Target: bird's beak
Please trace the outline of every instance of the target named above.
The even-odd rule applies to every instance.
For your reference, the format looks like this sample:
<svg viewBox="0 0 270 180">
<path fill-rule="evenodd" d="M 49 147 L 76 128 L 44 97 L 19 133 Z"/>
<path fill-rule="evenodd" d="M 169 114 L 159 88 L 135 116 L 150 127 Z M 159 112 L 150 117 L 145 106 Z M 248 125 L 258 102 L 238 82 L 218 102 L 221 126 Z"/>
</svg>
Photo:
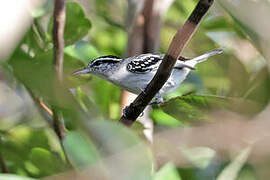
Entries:
<svg viewBox="0 0 270 180">
<path fill-rule="evenodd" d="M 192 70 L 195 70 L 195 68 L 191 66 L 184 64 L 183 66 Z"/>
<path fill-rule="evenodd" d="M 89 69 L 90 68 L 85 67 L 87 68 L 83 68 L 76 71 L 71 74 L 73 75 L 86 74 L 90 72 Z"/>
</svg>

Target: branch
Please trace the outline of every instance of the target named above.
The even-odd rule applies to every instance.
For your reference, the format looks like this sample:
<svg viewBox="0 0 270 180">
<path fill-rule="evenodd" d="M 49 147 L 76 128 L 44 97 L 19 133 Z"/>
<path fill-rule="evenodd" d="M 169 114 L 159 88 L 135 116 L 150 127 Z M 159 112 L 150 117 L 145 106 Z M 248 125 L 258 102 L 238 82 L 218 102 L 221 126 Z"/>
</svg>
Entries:
<svg viewBox="0 0 270 180">
<path fill-rule="evenodd" d="M 8 170 L 5 162 L 2 156 L 0 154 L 0 161 L 2 172 L 3 173 L 8 173 Z"/>
<path fill-rule="evenodd" d="M 136 120 L 153 98 L 167 81 L 170 75 L 175 63 L 178 58 L 191 37 L 197 28 L 201 20 L 207 12 L 215 0 L 200 0 L 190 16 L 186 22 L 181 29 L 179 29 L 177 33 L 174 37 L 172 42 L 167 52 L 154 77 L 143 92 L 139 94 L 139 96 L 127 107 L 125 116 L 121 116 L 120 122 L 127 126 L 131 126 Z"/>
<path fill-rule="evenodd" d="M 53 35 L 54 51 L 54 64 L 59 80 L 62 81 L 63 75 L 63 58 L 64 40 L 64 36 L 65 16 L 65 0 L 55 0 L 54 15 Z M 66 132 L 65 129 L 64 123 L 61 117 L 61 113 L 57 111 L 55 107 L 53 109 L 53 123 L 55 131 L 61 141 L 64 137 Z"/>
<path fill-rule="evenodd" d="M 54 13 L 53 37 L 54 49 L 54 66 L 60 82 L 62 82 L 63 78 L 63 62 L 64 52 L 63 54 L 64 46 L 64 36 L 65 16 L 66 18 L 65 9 L 65 0 L 55 0 Z M 64 147 L 63 142 L 64 139 L 66 134 L 66 130 L 62 114 L 55 106 L 52 106 L 53 120 L 53 124 L 54 130 L 58 137 L 66 158 L 67 163 L 69 167 L 72 167 L 69 160 Z"/>
<path fill-rule="evenodd" d="M 52 126 L 53 122 L 52 124 L 52 115 L 53 115 L 50 109 L 43 103 L 41 99 L 36 97 L 32 91 L 31 89 L 26 86 L 25 86 L 34 103 L 38 109 L 38 110 L 43 117 L 50 126 Z"/>
<path fill-rule="evenodd" d="M 65 0 L 55 0 L 54 17 L 53 34 L 54 52 L 54 64 L 56 71 L 58 74 L 59 79 L 62 80 L 63 76 L 63 54 L 64 44 L 64 40 L 63 35 L 64 37 L 65 16 Z"/>
<path fill-rule="evenodd" d="M 163 16 L 167 11 L 174 0 L 157 0 L 159 1 L 151 0 L 146 0 L 145 6 L 143 10 L 143 14 L 145 23 L 144 30 L 144 36 L 143 53 L 157 52 L 160 42 L 160 31 L 162 23 L 162 18 Z"/>
</svg>

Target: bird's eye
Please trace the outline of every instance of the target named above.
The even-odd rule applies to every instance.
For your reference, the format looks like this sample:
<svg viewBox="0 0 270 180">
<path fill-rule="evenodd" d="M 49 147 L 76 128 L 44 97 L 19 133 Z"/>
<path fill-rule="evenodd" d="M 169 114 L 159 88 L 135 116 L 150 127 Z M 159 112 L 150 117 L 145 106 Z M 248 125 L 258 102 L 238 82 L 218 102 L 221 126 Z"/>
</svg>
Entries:
<svg viewBox="0 0 270 180">
<path fill-rule="evenodd" d="M 107 57 L 105 58 L 99 58 L 93 61 L 88 64 L 88 67 L 96 67 L 102 65 L 115 64 L 120 62 L 120 59 L 111 59 Z"/>
<path fill-rule="evenodd" d="M 94 66 L 98 66 L 103 63 L 101 61 L 97 61 L 92 64 Z"/>
<path fill-rule="evenodd" d="M 99 66 L 101 63 L 101 61 L 93 61 L 89 63 L 88 66 L 90 67 Z"/>
</svg>

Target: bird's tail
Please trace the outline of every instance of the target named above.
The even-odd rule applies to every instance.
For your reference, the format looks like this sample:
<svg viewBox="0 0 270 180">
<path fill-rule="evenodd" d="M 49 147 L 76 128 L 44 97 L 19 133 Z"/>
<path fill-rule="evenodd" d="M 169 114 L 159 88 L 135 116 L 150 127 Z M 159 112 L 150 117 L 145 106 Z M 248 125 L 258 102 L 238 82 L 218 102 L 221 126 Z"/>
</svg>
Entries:
<svg viewBox="0 0 270 180">
<path fill-rule="evenodd" d="M 200 63 L 206 60 L 210 57 L 215 55 L 220 54 L 224 51 L 224 48 L 219 48 L 209 51 L 204 54 L 199 56 L 192 59 L 190 60 L 193 61 L 198 62 L 195 64 Z"/>
</svg>

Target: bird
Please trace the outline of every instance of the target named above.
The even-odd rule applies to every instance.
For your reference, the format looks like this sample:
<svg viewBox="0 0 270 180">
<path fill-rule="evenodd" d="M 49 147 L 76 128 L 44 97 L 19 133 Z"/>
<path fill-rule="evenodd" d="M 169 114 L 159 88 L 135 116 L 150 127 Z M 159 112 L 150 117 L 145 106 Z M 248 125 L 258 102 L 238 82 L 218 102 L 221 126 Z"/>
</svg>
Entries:
<svg viewBox="0 0 270 180">
<path fill-rule="evenodd" d="M 130 92 L 135 94 L 139 94 L 144 91 L 145 88 L 155 75 L 160 64 L 165 55 L 164 54 L 150 53 L 145 54 L 140 54 L 132 57 L 124 58 L 120 58 L 116 56 L 110 55 L 102 56 L 97 58 L 90 62 L 87 66 L 76 71 L 71 74 L 75 75 L 86 74 L 91 74 L 110 82 Z M 170 76 L 166 82 L 157 94 L 154 99 L 153 104 L 159 104 L 163 102 L 163 97 L 167 94 L 177 89 L 180 85 L 186 78 L 190 71 L 195 69 L 195 66 L 199 63 L 206 61 L 210 57 L 219 54 L 223 52 L 224 48 L 218 48 L 207 52 L 197 57 L 191 59 L 180 57 L 178 61 L 176 61 Z"/>
</svg>

